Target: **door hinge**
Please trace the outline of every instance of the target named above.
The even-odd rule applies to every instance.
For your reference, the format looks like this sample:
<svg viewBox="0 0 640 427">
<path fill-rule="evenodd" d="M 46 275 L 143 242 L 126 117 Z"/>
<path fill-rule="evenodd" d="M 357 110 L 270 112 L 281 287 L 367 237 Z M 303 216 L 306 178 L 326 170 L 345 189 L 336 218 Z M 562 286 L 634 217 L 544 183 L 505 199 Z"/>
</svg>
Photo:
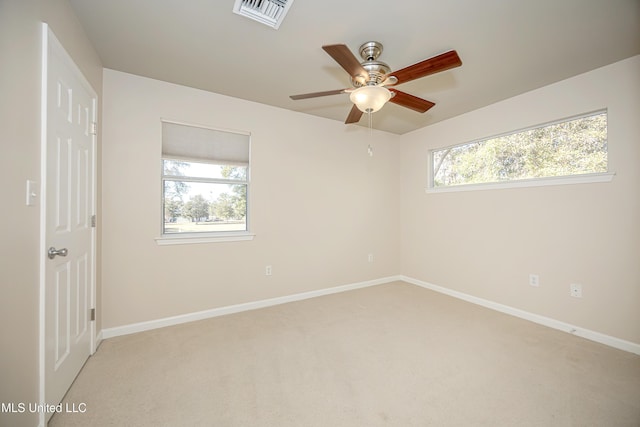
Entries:
<svg viewBox="0 0 640 427">
<path fill-rule="evenodd" d="M 97 135 L 97 122 L 91 122 L 90 129 L 90 134 L 93 135 Z"/>
<path fill-rule="evenodd" d="M 91 227 L 94 228 L 96 227 L 96 215 L 92 215 L 91 218 Z"/>
<path fill-rule="evenodd" d="M 91 321 L 95 321 L 95 308 L 92 308 L 90 311 L 90 319 Z"/>
</svg>

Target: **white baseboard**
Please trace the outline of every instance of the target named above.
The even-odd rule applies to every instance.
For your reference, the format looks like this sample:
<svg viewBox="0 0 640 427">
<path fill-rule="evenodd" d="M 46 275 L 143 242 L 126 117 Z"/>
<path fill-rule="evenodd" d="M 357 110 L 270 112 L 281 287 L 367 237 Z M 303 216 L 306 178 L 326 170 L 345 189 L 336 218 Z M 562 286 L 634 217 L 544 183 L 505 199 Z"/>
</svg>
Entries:
<svg viewBox="0 0 640 427">
<path fill-rule="evenodd" d="M 96 338 L 96 342 L 95 349 L 97 349 L 100 345 L 103 339 L 104 339 L 103 330 L 102 330 L 97 334 Z"/>
<path fill-rule="evenodd" d="M 624 340 L 546 317 L 480 298 L 474 296 L 409 277 L 401 275 L 399 280 L 444 294 L 475 304 L 539 324 L 609 346 L 615 348 L 640 355 L 640 344 Z"/>
<path fill-rule="evenodd" d="M 332 294 L 372 286 L 378 285 L 400 280 L 400 276 L 391 276 L 383 278 L 312 291 L 258 301 L 222 307 L 165 318 L 110 328 L 103 329 L 98 335 L 100 340 L 165 327 L 209 318 L 256 309 Z"/>
<path fill-rule="evenodd" d="M 205 319 L 235 313 L 267 307 L 356 289 L 398 281 L 402 281 L 457 298 L 478 305 L 584 338 L 615 348 L 640 355 L 640 344 L 624 340 L 550 318 L 477 297 L 447 288 L 402 275 L 398 275 L 372 280 L 285 296 L 217 308 L 160 319 L 104 329 L 97 336 L 97 346 L 104 339 Z"/>
</svg>

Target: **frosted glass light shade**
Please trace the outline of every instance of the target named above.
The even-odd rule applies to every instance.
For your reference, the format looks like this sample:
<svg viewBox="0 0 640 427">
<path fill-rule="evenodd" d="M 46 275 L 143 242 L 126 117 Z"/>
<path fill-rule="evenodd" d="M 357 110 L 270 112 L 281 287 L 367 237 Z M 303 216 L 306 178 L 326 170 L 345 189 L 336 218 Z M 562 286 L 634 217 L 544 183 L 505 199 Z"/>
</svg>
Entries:
<svg viewBox="0 0 640 427">
<path fill-rule="evenodd" d="M 391 92 L 383 86 L 363 86 L 351 92 L 350 97 L 351 101 L 356 105 L 358 109 L 366 113 L 379 111 L 391 97 Z"/>
</svg>

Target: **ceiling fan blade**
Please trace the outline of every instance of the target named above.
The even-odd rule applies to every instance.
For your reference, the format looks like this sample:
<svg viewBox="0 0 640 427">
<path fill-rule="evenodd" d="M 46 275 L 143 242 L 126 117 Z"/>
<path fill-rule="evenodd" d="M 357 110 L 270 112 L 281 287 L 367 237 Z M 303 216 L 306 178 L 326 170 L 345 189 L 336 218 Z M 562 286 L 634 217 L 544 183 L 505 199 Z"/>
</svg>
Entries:
<svg viewBox="0 0 640 427">
<path fill-rule="evenodd" d="M 336 90 L 333 90 L 320 92 L 308 93 L 306 94 L 292 95 L 289 97 L 293 100 L 298 100 L 319 97 L 333 95 L 344 93 L 345 93 L 349 90 L 347 89 L 340 89 Z"/>
<path fill-rule="evenodd" d="M 321 47 L 351 76 L 354 77 L 360 75 L 366 78 L 368 74 L 357 59 L 345 44 L 336 44 L 334 45 L 326 45 Z"/>
<path fill-rule="evenodd" d="M 345 122 L 345 124 L 356 123 L 360 120 L 363 114 L 363 112 L 357 108 L 358 107 L 354 104 Z"/>
<path fill-rule="evenodd" d="M 387 74 L 389 77 L 393 76 L 397 78 L 397 84 L 405 83 L 409 81 L 457 67 L 463 65 L 456 51 L 452 50 L 404 68 Z"/>
<path fill-rule="evenodd" d="M 395 94 L 389 101 L 396 104 L 413 110 L 422 113 L 424 113 L 435 105 L 435 103 L 429 101 L 404 92 L 392 88 L 388 89 Z"/>
</svg>

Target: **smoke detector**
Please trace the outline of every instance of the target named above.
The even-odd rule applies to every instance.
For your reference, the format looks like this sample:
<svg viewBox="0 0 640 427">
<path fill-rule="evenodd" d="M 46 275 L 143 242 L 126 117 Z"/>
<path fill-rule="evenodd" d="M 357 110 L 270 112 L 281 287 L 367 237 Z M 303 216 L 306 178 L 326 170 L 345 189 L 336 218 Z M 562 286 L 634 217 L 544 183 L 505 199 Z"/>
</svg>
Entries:
<svg viewBox="0 0 640 427">
<path fill-rule="evenodd" d="M 251 19 L 276 29 L 278 29 L 294 0 L 236 0 L 234 5 L 233 12 Z"/>
</svg>

